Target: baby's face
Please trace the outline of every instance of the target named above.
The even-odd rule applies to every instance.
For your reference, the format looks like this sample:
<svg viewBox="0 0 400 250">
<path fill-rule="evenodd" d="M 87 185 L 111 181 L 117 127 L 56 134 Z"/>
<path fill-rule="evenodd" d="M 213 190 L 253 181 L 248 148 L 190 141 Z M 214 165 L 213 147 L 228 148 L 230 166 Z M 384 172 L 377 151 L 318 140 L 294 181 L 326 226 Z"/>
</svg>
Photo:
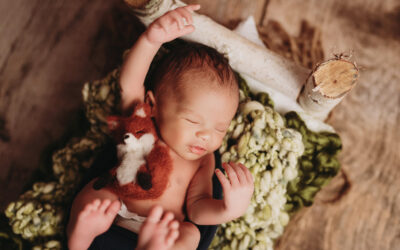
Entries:
<svg viewBox="0 0 400 250">
<path fill-rule="evenodd" d="M 229 87 L 201 87 L 191 84 L 194 88 L 182 90 L 182 100 L 177 100 L 173 97 L 164 102 L 163 106 L 157 106 L 156 118 L 156 122 L 163 140 L 174 152 L 184 159 L 189 160 L 196 160 L 207 154 L 217 150 L 220 146 L 232 119 L 236 112 L 238 104 L 238 95 L 236 91 Z"/>
</svg>

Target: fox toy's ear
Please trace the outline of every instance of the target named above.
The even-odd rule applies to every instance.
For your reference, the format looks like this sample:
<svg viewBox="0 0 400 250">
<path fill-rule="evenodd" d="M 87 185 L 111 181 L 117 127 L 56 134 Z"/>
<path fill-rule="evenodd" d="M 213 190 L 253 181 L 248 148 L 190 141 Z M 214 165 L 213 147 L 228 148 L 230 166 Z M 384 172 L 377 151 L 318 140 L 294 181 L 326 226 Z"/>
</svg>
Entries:
<svg viewBox="0 0 400 250">
<path fill-rule="evenodd" d="M 115 116 L 108 116 L 107 119 L 108 128 L 111 133 L 115 138 L 116 135 L 118 139 L 119 137 L 119 136 L 124 130 L 124 122 L 123 118 Z"/>
<path fill-rule="evenodd" d="M 115 116 L 109 116 L 108 118 L 107 116 L 107 121 L 108 127 L 110 131 L 114 131 L 118 129 L 119 128 L 121 123 L 119 118 Z"/>
<path fill-rule="evenodd" d="M 140 103 L 135 107 L 135 111 L 133 112 L 132 116 L 138 116 L 143 118 L 148 117 L 151 115 L 150 107 L 146 104 L 144 103 Z"/>
<path fill-rule="evenodd" d="M 125 125 L 126 121 L 121 117 L 114 116 L 110 116 L 108 117 L 107 118 L 107 122 L 110 133 L 117 143 L 120 143 L 123 139 L 123 135 L 125 131 Z"/>
</svg>

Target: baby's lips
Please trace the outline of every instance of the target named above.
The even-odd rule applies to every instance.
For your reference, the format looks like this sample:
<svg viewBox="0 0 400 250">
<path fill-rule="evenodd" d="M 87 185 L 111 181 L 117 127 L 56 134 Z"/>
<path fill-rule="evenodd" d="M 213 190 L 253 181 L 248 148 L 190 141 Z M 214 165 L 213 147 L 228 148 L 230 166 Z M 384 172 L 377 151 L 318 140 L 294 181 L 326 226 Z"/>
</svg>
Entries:
<svg viewBox="0 0 400 250">
<path fill-rule="evenodd" d="M 206 152 L 206 149 L 200 146 L 190 146 L 190 149 L 192 153 L 199 154 Z"/>
</svg>

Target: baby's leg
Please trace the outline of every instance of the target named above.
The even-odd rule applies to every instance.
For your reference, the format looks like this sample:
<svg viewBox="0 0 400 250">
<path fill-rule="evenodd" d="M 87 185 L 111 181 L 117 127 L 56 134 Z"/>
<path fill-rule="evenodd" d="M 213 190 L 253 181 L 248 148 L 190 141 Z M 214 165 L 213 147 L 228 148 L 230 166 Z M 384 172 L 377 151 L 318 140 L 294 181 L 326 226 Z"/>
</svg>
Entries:
<svg viewBox="0 0 400 250">
<path fill-rule="evenodd" d="M 178 250 L 182 249 L 184 250 L 193 249 L 193 250 L 197 248 L 199 244 L 200 238 L 200 232 L 198 228 L 192 223 L 188 222 L 182 222 L 179 226 L 179 237 L 176 241 L 173 247 L 174 250 Z"/>
<path fill-rule="evenodd" d="M 163 214 L 163 210 L 161 206 L 154 206 L 150 211 L 148 216 L 141 227 L 139 233 L 139 237 L 137 246 L 136 250 L 159 250 L 170 249 L 173 245 L 178 237 L 179 233 L 178 229 L 179 225 L 178 221 L 174 220 L 174 216 L 172 212 L 167 212 Z"/>
<path fill-rule="evenodd" d="M 95 237 L 103 233 L 108 230 L 120 208 L 120 203 L 117 196 L 105 189 L 97 190 L 92 189 L 93 181 L 83 188 L 82 190 L 75 199 L 72 205 L 70 219 L 67 227 L 68 243 L 69 249 L 87 249 L 93 241 Z"/>
</svg>

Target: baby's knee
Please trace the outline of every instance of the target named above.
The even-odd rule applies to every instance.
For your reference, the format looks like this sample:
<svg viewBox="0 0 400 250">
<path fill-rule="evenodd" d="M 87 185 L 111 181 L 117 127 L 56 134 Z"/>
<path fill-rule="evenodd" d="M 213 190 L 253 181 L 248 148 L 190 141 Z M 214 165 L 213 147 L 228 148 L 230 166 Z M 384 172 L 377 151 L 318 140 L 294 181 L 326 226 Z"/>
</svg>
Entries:
<svg viewBox="0 0 400 250">
<path fill-rule="evenodd" d="M 100 200 L 100 201 L 108 199 L 112 202 L 116 200 L 118 200 L 118 196 L 109 191 L 105 189 L 96 190 L 92 188 L 92 187 L 94 180 L 93 180 L 84 187 L 77 195 L 74 199 L 71 207 L 70 214 L 70 221 L 74 221 L 76 220 L 78 215 L 84 210 L 86 206 L 96 200 Z"/>
<path fill-rule="evenodd" d="M 92 202 L 97 199 L 102 200 L 108 199 L 112 201 L 117 200 L 118 200 L 118 196 L 109 190 L 105 188 L 104 188 L 97 190 L 93 188 L 93 183 L 97 180 L 95 179 L 88 183 L 78 194 L 75 198 L 73 202 L 73 206 L 78 206 L 81 210 L 87 204 Z"/>
<path fill-rule="evenodd" d="M 179 231 L 180 235 L 174 247 L 174 249 L 196 249 L 199 244 L 200 238 L 200 232 L 198 228 L 192 223 L 188 222 L 183 222 L 180 224 Z"/>
</svg>

